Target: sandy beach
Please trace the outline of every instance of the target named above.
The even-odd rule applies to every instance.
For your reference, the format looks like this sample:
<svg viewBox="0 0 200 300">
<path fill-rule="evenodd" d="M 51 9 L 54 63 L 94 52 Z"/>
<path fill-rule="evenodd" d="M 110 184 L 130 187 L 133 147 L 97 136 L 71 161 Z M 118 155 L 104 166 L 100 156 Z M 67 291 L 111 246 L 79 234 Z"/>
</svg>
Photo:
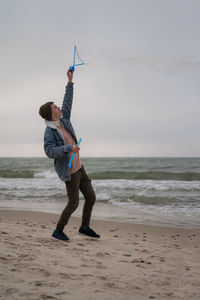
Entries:
<svg viewBox="0 0 200 300">
<path fill-rule="evenodd" d="M 0 253 L 0 299 L 24 299 L 28 300 L 51 299 L 63 300 L 68 299 L 102 299 L 134 300 L 153 299 L 186 299 L 199 300 L 200 296 L 200 229 L 187 229 L 173 228 L 96 220 L 92 220 L 91 226 L 102 236 L 98 241 L 78 234 L 80 218 L 72 217 L 65 231 L 72 240 L 68 243 L 52 239 L 51 235 L 59 216 L 54 214 L 25 211 L 0 210 L 0 238 L 1 242 Z"/>
</svg>

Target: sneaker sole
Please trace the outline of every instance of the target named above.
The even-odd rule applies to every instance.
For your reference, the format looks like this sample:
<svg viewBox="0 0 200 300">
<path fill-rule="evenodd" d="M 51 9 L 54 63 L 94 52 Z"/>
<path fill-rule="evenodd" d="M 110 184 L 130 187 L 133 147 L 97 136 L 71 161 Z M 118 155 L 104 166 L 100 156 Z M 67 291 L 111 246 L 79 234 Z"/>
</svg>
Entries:
<svg viewBox="0 0 200 300">
<path fill-rule="evenodd" d="M 70 242 L 72 240 L 64 240 L 56 238 L 51 236 L 51 239 L 55 241 L 61 241 L 66 242 Z"/>
<path fill-rule="evenodd" d="M 79 236 L 80 235 L 87 237 L 94 238 L 95 239 L 99 239 L 101 237 L 96 237 L 87 235 L 79 232 Z"/>
</svg>

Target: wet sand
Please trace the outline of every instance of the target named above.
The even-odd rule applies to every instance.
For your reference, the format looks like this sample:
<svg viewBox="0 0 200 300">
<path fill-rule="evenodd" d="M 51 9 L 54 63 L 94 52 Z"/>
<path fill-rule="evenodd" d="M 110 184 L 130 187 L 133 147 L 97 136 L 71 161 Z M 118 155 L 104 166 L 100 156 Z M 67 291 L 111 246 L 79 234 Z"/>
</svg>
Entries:
<svg viewBox="0 0 200 300">
<path fill-rule="evenodd" d="M 99 240 L 86 237 L 78 234 L 80 218 L 72 217 L 68 225 L 65 229 L 65 233 L 71 238 L 69 243 L 50 238 L 59 216 L 55 214 L 23 211 L 0 210 L 0 299 L 22 299 L 27 300 L 52 299 L 63 300 L 67 299 L 78 300 L 83 298 L 89 300 L 114 300 L 173 299 L 187 299 L 199 300 L 200 294 L 199 288 L 200 284 L 200 229 L 191 229 L 173 228 L 107 221 L 92 220 L 91 227 L 102 236 Z"/>
</svg>

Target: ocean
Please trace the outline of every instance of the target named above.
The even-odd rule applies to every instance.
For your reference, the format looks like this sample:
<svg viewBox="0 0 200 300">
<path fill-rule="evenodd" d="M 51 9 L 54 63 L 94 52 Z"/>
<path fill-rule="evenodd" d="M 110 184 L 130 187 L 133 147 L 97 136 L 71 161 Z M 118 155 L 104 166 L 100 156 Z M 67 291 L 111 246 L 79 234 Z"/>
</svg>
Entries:
<svg viewBox="0 0 200 300">
<path fill-rule="evenodd" d="M 139 223 L 154 225 L 184 227 L 192 228 L 196 227 L 200 227 L 200 158 L 81 158 L 83 164 L 88 174 L 92 180 L 97 199 L 93 212 L 93 218 L 115 220 L 124 222 Z M 65 184 L 59 180 L 53 166 L 53 160 L 46 158 L 0 158 L 0 209 L 7 209 L 28 210 L 48 212 L 60 214 L 67 202 Z M 76 216 L 81 216 L 83 201 L 83 197 L 80 192 L 80 206 L 74 214 Z"/>
</svg>

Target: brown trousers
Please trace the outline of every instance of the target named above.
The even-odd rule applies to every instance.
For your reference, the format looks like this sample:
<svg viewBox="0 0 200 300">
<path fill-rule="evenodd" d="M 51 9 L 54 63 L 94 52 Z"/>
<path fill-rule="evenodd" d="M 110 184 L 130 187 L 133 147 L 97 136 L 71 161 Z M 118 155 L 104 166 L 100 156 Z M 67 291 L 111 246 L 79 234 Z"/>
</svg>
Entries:
<svg viewBox="0 0 200 300">
<path fill-rule="evenodd" d="M 82 221 L 81 225 L 84 226 L 89 226 L 92 211 L 96 198 L 96 196 L 91 183 L 91 180 L 86 173 L 84 167 L 82 166 L 78 171 L 71 175 L 71 181 L 65 182 L 67 191 L 68 198 L 68 202 L 66 207 L 64 209 L 57 224 L 56 230 L 57 229 L 63 231 L 64 228 L 67 224 L 71 215 L 77 208 L 79 204 L 79 190 L 81 191 L 84 197 L 85 201 L 83 209 L 82 217 Z"/>
</svg>

